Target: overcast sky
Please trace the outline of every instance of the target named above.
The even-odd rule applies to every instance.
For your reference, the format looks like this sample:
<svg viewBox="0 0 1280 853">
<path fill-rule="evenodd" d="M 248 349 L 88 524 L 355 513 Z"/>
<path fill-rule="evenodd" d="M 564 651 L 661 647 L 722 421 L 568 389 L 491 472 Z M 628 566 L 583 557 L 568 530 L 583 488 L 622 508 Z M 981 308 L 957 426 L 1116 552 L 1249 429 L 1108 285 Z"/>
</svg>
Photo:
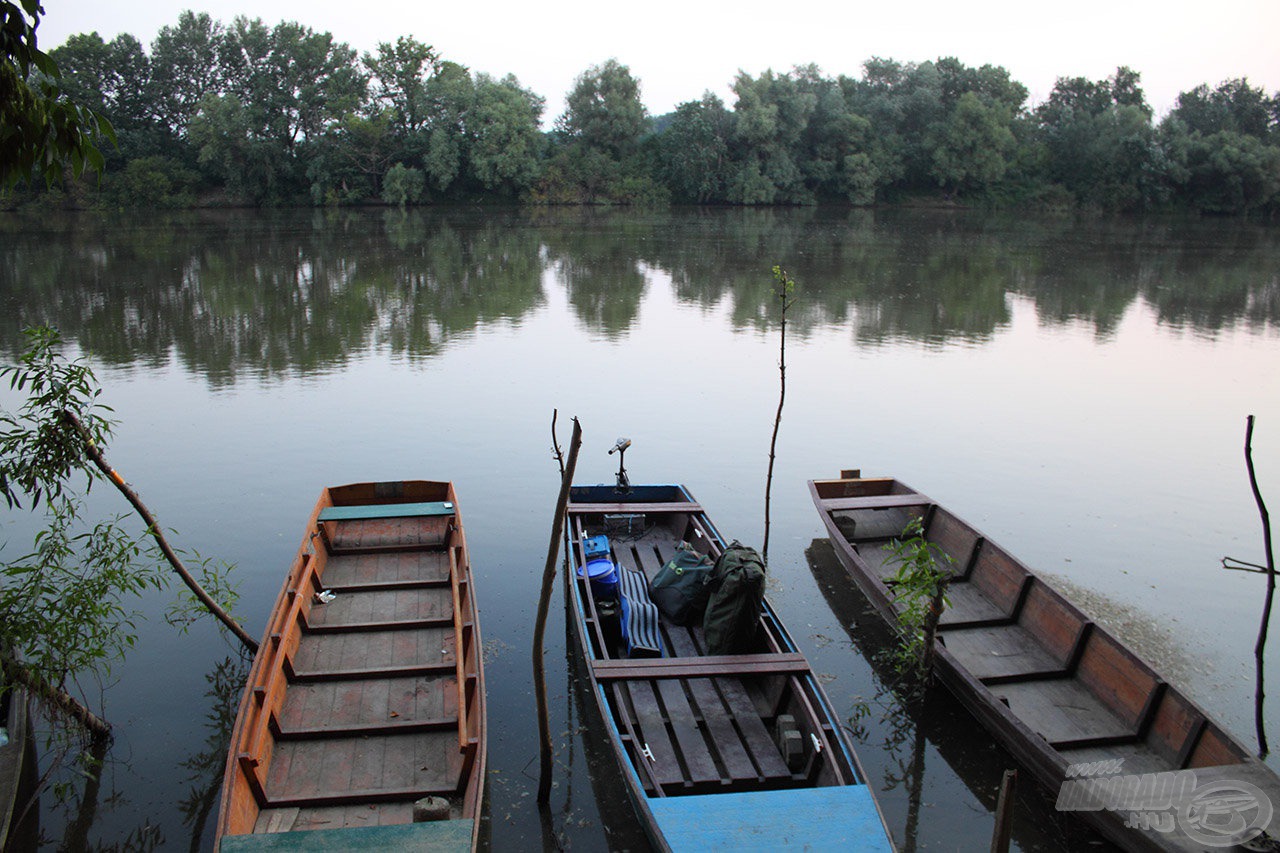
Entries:
<svg viewBox="0 0 1280 853">
<path fill-rule="evenodd" d="M 1273 93 L 1280 89 L 1280 0 L 1079 0 L 1049 3 L 1038 0 L 904 0 L 900 2 L 792 2 L 661 0 L 628 3 L 575 0 L 476 0 L 472 2 L 341 2 L 334 0 L 198 0 L 188 3 L 44 0 L 46 14 L 37 32 L 42 49 L 51 50 L 72 34 L 96 31 L 106 40 L 127 31 L 148 47 L 157 32 L 188 8 L 228 24 L 239 15 L 262 18 L 269 26 L 286 19 L 329 33 L 362 53 L 407 34 L 435 47 L 441 57 L 496 76 L 516 74 L 522 85 L 547 98 L 546 125 L 564 110 L 564 96 L 579 73 L 612 57 L 628 66 L 641 83 L 643 100 L 652 114 L 663 114 L 711 89 L 733 107 L 729 86 L 739 69 L 755 75 L 765 70 L 785 71 L 799 64 L 816 63 L 826 75 L 860 76 L 863 61 L 874 56 L 915 63 L 951 55 L 970 66 L 1001 65 L 1029 89 L 1032 106 L 1046 98 L 1059 76 L 1107 77 L 1121 64 L 1138 71 L 1149 102 L 1160 116 L 1173 106 L 1179 92 L 1241 76 Z"/>
</svg>

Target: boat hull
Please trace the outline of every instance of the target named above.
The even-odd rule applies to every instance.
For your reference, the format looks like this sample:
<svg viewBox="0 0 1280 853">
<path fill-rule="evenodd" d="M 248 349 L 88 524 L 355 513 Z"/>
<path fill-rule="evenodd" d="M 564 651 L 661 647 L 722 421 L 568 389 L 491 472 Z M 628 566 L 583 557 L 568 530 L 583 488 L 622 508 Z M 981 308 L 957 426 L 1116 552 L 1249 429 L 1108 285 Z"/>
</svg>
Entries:
<svg viewBox="0 0 1280 853">
<path fill-rule="evenodd" d="M 27 798 L 34 793 L 35 755 L 26 690 L 16 685 L 10 685 L 6 693 L 0 700 L 0 725 L 5 731 L 5 743 L 0 746 L 0 850 L 36 848 L 35 811 L 30 812 L 26 819 L 22 820 Z"/>
<path fill-rule="evenodd" d="M 479 621 L 462 521 L 452 483 L 403 480 L 325 488 L 312 513 L 254 661 L 238 713 L 225 773 L 217 839 L 222 851 L 310 849 L 473 849 L 479 844 L 487 738 Z"/>
<path fill-rule="evenodd" d="M 567 600 L 573 647 L 585 673 L 580 685 L 622 777 L 633 808 L 653 847 L 660 850 L 737 850 L 766 844 L 769 848 L 893 850 L 892 842 L 854 753 L 814 675 L 766 599 L 763 604 L 755 647 L 742 654 L 706 655 L 701 626 L 680 626 L 660 616 L 661 657 L 629 658 L 608 624 L 610 608 L 582 568 L 589 561 L 585 543 L 602 536 L 609 537 L 610 555 L 619 572 L 638 572 L 642 589 L 683 540 L 713 559 L 727 546 L 694 498 L 682 486 L 637 486 L 622 496 L 609 487 L 574 487 L 567 510 L 571 563 Z M 803 735 L 804 753 L 788 752 L 783 744 L 802 739 L 785 732 L 792 725 Z"/>
<path fill-rule="evenodd" d="M 1280 807 L 1280 780 L 1195 704 L 1031 570 L 928 497 L 892 478 L 865 478 L 849 471 L 839 479 L 810 481 L 809 488 L 841 564 L 882 617 L 896 625 L 898 610 L 887 580 L 896 569 L 889 546 L 911 519 L 921 520 L 927 540 L 951 558 L 948 607 L 941 616 L 935 659 L 935 674 L 977 720 L 1058 799 L 1059 809 L 1076 813 L 1114 843 L 1131 850 L 1198 850 L 1233 844 L 1231 833 L 1280 835 L 1272 806 Z M 1229 791 L 1237 798 L 1224 817 L 1240 818 L 1217 825 L 1199 822 L 1197 799 Z M 1167 803 L 1161 785 L 1186 794 L 1180 812 L 1178 798 Z M 1131 796 L 1118 794 L 1128 784 Z"/>
</svg>

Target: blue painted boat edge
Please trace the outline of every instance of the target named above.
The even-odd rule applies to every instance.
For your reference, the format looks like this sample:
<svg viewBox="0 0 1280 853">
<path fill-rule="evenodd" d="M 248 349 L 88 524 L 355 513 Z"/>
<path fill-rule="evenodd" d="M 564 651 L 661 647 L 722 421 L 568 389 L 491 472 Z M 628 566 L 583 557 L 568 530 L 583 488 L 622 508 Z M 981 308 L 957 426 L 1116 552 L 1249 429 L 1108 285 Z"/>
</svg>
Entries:
<svg viewBox="0 0 1280 853">
<path fill-rule="evenodd" d="M 868 851 L 894 851 L 871 791 L 860 785 L 696 795 L 651 799 L 648 805 L 673 851 L 744 850 Z"/>
<path fill-rule="evenodd" d="M 333 851 L 414 851 L 429 849 L 435 851 L 471 851 L 476 822 L 470 818 L 440 821 L 381 826 L 223 836 L 220 842 L 219 853 L 292 853 L 297 850 L 312 853 L 326 853 Z"/>
</svg>

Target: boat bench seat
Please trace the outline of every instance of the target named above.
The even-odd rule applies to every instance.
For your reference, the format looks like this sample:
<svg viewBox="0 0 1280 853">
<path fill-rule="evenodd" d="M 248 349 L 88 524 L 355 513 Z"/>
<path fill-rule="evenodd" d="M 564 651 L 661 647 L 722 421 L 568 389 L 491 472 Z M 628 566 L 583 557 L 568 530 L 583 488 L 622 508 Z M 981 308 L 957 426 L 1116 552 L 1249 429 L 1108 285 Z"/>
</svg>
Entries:
<svg viewBox="0 0 1280 853">
<path fill-rule="evenodd" d="M 319 522 L 383 519 L 449 515 L 454 515 L 456 511 L 454 503 L 446 501 L 428 502 L 347 506 L 330 506 L 322 509 L 318 517 Z"/>
<path fill-rule="evenodd" d="M 449 501 L 407 503 L 327 506 L 316 516 L 319 535 L 331 552 L 386 551 L 444 546 L 455 523 L 456 505 Z"/>
<path fill-rule="evenodd" d="M 596 661 L 593 667 L 596 678 L 602 681 L 637 679 L 647 680 L 660 679 L 679 679 L 713 677 L 736 677 L 772 674 L 807 674 L 810 670 L 808 662 L 801 653 L 768 653 L 713 656 L 675 657 L 634 661 L 624 660 L 612 660 Z"/>
<path fill-rule="evenodd" d="M 649 658 L 662 656 L 663 648 L 659 630 L 660 616 L 657 606 L 650 599 L 647 581 L 641 572 L 620 567 L 619 589 L 622 601 L 623 621 L 622 631 L 625 641 L 628 658 Z"/>
</svg>

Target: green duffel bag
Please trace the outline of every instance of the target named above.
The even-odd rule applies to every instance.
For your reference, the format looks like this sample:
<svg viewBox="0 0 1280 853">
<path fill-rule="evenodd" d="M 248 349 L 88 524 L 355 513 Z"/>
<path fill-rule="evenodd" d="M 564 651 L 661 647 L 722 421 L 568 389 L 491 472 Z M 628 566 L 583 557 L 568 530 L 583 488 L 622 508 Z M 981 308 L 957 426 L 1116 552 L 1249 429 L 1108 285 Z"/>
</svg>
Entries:
<svg viewBox="0 0 1280 853">
<path fill-rule="evenodd" d="M 756 651 L 756 635 L 762 609 L 765 584 L 765 570 L 762 559 L 757 551 L 734 540 L 715 563 L 709 585 L 710 595 L 703 619 L 704 634 L 707 654 L 715 655 L 752 653 Z"/>
<path fill-rule="evenodd" d="M 659 571 L 650 584 L 650 597 L 667 619 L 678 625 L 696 625 L 702 620 L 709 593 L 707 582 L 712 572 L 713 564 L 709 557 L 698 552 L 686 542 L 681 542 L 677 547 L 674 555 Z"/>
</svg>

